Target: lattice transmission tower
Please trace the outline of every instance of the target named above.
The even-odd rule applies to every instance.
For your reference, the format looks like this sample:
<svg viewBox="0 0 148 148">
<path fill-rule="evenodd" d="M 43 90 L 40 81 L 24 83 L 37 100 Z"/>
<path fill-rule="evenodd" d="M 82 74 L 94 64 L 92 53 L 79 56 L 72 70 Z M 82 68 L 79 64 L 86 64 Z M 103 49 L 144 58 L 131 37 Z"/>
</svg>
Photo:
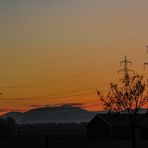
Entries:
<svg viewBox="0 0 148 148">
<path fill-rule="evenodd" d="M 145 70 L 145 66 L 148 65 L 148 62 L 144 62 L 144 68 Z M 147 50 L 147 54 L 148 52 L 148 46 L 146 46 Z"/>
<path fill-rule="evenodd" d="M 123 80 L 122 78 L 124 85 L 125 88 L 127 91 L 129 84 L 130 81 L 129 72 L 133 72 L 133 73 L 135 72 L 127 67 L 130 65 L 132 65 L 132 62 L 127 59 L 127 57 L 126 55 L 123 61 L 120 61 L 120 65 L 123 65 L 123 68 L 117 71 L 119 72 L 117 73 L 122 72 L 123 72 L 124 76 L 123 74 Z"/>
</svg>

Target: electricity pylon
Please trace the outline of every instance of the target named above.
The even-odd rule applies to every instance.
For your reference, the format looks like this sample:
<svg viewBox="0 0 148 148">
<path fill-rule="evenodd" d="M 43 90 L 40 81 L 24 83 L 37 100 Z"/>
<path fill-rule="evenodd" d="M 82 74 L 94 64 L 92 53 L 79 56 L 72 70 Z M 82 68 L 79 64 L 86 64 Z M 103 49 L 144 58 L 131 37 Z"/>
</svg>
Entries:
<svg viewBox="0 0 148 148">
<path fill-rule="evenodd" d="M 144 71 L 146 66 L 147 64 L 148 66 L 148 62 L 144 62 Z M 148 52 L 148 46 L 146 46 L 147 50 L 147 54 Z M 147 88 L 148 86 L 148 78 L 147 80 Z"/>
<path fill-rule="evenodd" d="M 132 65 L 132 62 L 128 60 L 127 61 L 127 57 L 126 55 L 124 60 L 120 62 L 121 63 L 119 64 L 124 66 L 123 69 L 118 70 L 118 74 L 119 72 L 123 72 L 124 73 L 123 80 L 122 78 L 125 88 L 125 90 L 127 90 L 129 85 L 130 80 L 129 73 L 129 72 L 133 72 L 134 74 L 134 71 L 128 68 L 128 64 Z"/>
<path fill-rule="evenodd" d="M 148 62 L 144 62 L 144 68 L 145 70 L 145 66 L 148 65 Z M 147 54 L 148 52 L 148 45 L 147 47 Z"/>
</svg>

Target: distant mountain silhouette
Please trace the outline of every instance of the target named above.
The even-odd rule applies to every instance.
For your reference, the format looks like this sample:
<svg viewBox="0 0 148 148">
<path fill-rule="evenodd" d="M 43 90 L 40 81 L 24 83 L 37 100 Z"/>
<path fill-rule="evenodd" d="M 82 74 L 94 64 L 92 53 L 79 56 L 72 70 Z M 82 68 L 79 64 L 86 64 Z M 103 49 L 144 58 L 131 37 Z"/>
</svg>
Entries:
<svg viewBox="0 0 148 148">
<path fill-rule="evenodd" d="M 90 112 L 80 108 L 81 107 L 75 107 L 71 105 L 62 105 L 64 106 L 49 107 L 45 107 L 33 109 L 23 113 L 17 112 L 10 112 L 2 116 L 2 117 L 6 118 L 7 117 L 11 117 L 15 119 L 17 123 L 21 123 L 19 124 L 26 123 L 24 124 L 31 123 L 40 123 L 57 122 L 86 122 L 91 120 L 95 115 L 99 113 L 100 112 Z"/>
</svg>

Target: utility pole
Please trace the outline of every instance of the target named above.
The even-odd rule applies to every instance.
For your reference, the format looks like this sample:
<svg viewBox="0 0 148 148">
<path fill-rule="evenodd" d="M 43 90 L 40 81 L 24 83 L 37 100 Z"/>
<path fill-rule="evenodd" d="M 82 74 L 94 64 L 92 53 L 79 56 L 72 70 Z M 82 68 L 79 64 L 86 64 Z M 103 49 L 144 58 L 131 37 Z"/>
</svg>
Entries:
<svg viewBox="0 0 148 148">
<path fill-rule="evenodd" d="M 124 66 L 123 69 L 118 70 L 118 72 L 123 72 L 124 73 L 123 80 L 126 92 L 128 90 L 129 82 L 130 80 L 128 79 L 130 79 L 129 74 L 129 72 L 134 72 L 134 71 L 128 68 L 128 64 L 132 65 L 132 62 L 127 60 L 127 56 L 125 56 L 124 60 L 120 62 L 121 63 L 119 64 Z"/>
<path fill-rule="evenodd" d="M 3 94 L 4 93 L 0 92 L 0 98 L 3 99 Z"/>
<path fill-rule="evenodd" d="M 148 65 L 148 62 L 144 62 L 144 68 L 145 70 L 145 66 Z M 146 46 L 147 50 L 147 54 L 148 52 L 148 46 Z"/>
<path fill-rule="evenodd" d="M 147 64 L 148 66 L 148 62 L 144 62 L 144 71 L 146 66 Z M 148 54 L 148 46 L 146 46 L 147 52 Z M 148 78 L 147 80 L 147 88 L 148 86 Z"/>
<path fill-rule="evenodd" d="M 0 99 L 3 99 L 3 94 L 1 90 L 0 93 Z M 0 105 L 1 107 L 1 102 Z"/>
</svg>

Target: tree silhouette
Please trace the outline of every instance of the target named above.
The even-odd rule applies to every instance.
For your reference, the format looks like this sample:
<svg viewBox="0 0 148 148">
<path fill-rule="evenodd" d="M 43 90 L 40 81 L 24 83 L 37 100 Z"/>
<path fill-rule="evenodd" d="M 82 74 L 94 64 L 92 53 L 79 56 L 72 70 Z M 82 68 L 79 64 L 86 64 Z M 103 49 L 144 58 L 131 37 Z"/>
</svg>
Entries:
<svg viewBox="0 0 148 148">
<path fill-rule="evenodd" d="M 16 127 L 16 121 L 11 117 L 7 117 L 5 123 L 6 121 L 7 127 L 7 128 L 10 133 L 14 131 Z"/>
<path fill-rule="evenodd" d="M 144 77 L 138 74 L 133 76 L 129 77 L 129 75 L 125 84 L 125 80 L 122 81 L 120 86 L 116 85 L 118 84 L 110 83 L 110 90 L 107 94 L 106 96 L 102 96 L 98 90 L 97 91 L 97 92 L 102 103 L 105 109 L 113 113 L 119 113 L 123 112 L 128 114 L 129 120 L 131 124 L 132 130 L 132 136 L 133 148 L 136 148 L 136 134 L 135 132 L 137 127 L 139 123 L 146 114 L 147 113 L 147 109 L 143 114 L 139 114 L 141 115 L 140 118 L 137 116 L 140 111 L 141 108 L 145 106 L 148 102 L 148 96 L 146 90 L 146 85 L 144 81 Z"/>
<path fill-rule="evenodd" d="M 5 118 L 7 119 L 0 118 L 0 134 L 9 134 L 13 133 L 16 127 L 16 123 L 14 119 L 10 117 Z"/>
</svg>

